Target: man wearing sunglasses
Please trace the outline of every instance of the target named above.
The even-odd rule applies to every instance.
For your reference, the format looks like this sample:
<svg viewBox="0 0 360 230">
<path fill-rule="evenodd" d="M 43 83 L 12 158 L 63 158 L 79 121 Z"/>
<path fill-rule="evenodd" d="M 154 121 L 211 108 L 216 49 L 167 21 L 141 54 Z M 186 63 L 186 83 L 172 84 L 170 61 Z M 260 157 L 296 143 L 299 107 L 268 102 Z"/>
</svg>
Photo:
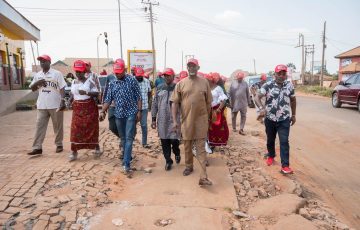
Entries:
<svg viewBox="0 0 360 230">
<path fill-rule="evenodd" d="M 285 174 L 293 173 L 292 169 L 289 166 L 289 136 L 290 126 L 294 125 L 296 121 L 296 100 L 294 88 L 291 82 L 287 80 L 287 66 L 281 64 L 275 67 L 275 79 L 263 85 L 256 97 L 257 104 L 260 105 L 260 117 L 265 117 L 265 123 L 267 139 L 267 148 L 268 152 L 266 162 L 268 166 L 272 165 L 274 163 L 275 153 L 275 143 L 276 135 L 278 134 L 280 142 L 281 172 Z M 266 101 L 264 106 L 261 100 L 262 97 L 266 97 Z"/>
</svg>

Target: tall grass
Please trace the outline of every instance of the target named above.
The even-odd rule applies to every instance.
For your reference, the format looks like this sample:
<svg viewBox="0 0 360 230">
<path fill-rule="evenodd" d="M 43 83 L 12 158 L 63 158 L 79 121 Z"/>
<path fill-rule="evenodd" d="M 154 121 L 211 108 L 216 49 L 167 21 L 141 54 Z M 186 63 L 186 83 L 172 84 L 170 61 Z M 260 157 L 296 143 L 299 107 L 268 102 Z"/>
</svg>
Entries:
<svg viewBox="0 0 360 230">
<path fill-rule="evenodd" d="M 300 86 L 296 88 L 296 90 L 307 93 L 312 94 L 318 95 L 326 97 L 331 97 L 332 95 L 332 91 L 334 91 L 330 88 L 317 86 Z"/>
</svg>

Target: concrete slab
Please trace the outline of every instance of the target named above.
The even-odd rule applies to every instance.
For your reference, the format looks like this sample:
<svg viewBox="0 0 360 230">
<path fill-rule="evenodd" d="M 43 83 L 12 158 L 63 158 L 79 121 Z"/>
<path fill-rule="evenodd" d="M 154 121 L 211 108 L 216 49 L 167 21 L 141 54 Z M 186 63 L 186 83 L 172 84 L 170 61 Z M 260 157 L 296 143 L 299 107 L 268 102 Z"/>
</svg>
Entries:
<svg viewBox="0 0 360 230">
<path fill-rule="evenodd" d="M 223 210 L 215 210 L 207 208 L 190 207 L 177 207 L 155 206 L 141 206 L 113 205 L 105 209 L 103 209 L 96 217 L 92 219 L 90 224 L 86 229 L 105 229 L 109 230 L 114 229 L 164 229 L 162 228 L 177 230 L 189 229 L 208 230 L 229 229 L 225 220 L 227 213 Z M 171 224 L 161 227 L 154 224 L 160 220 L 171 220 Z M 121 219 L 123 224 L 120 226 L 116 226 L 111 221 L 115 219 Z"/>
<path fill-rule="evenodd" d="M 157 167 L 153 169 L 153 173 L 139 177 L 135 175 L 130 183 L 132 184 L 126 191 L 126 192 L 120 195 L 120 199 L 123 200 L 133 201 L 139 204 L 150 205 L 175 206 L 188 207 L 203 207 L 220 208 L 218 207 L 235 209 L 238 207 L 236 197 L 236 195 L 230 175 L 224 160 L 220 158 L 209 157 L 210 167 L 207 168 L 209 179 L 213 182 L 213 186 L 202 188 L 198 186 L 200 166 L 195 159 L 194 172 L 190 175 L 186 177 L 181 174 L 186 166 L 182 163 L 179 166 L 175 165 L 171 171 L 165 172 L 163 162 L 157 162 Z M 184 157 L 182 157 L 182 162 L 183 162 Z"/>
</svg>

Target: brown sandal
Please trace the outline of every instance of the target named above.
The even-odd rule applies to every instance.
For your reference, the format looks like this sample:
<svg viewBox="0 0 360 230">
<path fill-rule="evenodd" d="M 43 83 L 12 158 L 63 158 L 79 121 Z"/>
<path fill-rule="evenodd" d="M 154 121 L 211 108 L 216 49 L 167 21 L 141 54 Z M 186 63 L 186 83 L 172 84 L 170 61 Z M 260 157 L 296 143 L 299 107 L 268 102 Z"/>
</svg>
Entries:
<svg viewBox="0 0 360 230">
<path fill-rule="evenodd" d="M 193 168 L 185 168 L 185 170 L 183 172 L 183 176 L 187 176 L 191 174 L 193 172 Z"/>
</svg>

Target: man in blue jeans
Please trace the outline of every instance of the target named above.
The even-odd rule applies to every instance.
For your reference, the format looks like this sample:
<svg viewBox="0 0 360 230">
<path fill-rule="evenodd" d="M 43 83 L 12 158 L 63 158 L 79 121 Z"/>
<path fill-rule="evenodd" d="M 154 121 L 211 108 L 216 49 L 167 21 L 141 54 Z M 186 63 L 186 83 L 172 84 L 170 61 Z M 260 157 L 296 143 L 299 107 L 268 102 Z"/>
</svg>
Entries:
<svg viewBox="0 0 360 230">
<path fill-rule="evenodd" d="M 268 153 L 266 162 L 268 166 L 273 164 L 275 156 L 275 144 L 276 134 L 278 134 L 280 142 L 281 172 L 285 174 L 293 173 L 293 170 L 289 166 L 289 153 L 290 149 L 289 144 L 289 138 L 290 126 L 294 125 L 296 121 L 296 100 L 294 88 L 291 82 L 287 80 L 287 67 L 284 65 L 277 65 L 275 69 L 275 79 L 264 84 L 261 88 L 259 93 L 257 94 L 256 99 L 257 104 L 260 105 L 260 113 L 259 117 L 265 117 L 265 123 L 267 139 L 267 147 Z M 265 95 L 266 101 L 264 106 L 261 100 Z"/>
<path fill-rule="evenodd" d="M 147 126 L 147 120 L 149 105 L 148 100 L 151 96 L 151 90 L 150 81 L 144 77 L 145 73 L 143 69 L 140 67 L 136 67 L 135 70 L 135 77 L 139 85 L 140 89 L 141 96 L 142 102 L 141 116 L 140 123 L 142 131 L 142 146 L 145 148 L 150 148 L 150 147 L 147 143 L 147 131 L 148 133 Z"/>
<path fill-rule="evenodd" d="M 121 141 L 121 145 L 124 150 L 124 160 L 123 158 L 124 172 L 127 174 L 131 172 L 130 163 L 132 156 L 132 147 L 134 139 L 135 127 L 136 123 L 140 120 L 142 104 L 140 92 L 140 88 L 135 78 L 125 73 L 125 64 L 122 62 L 115 62 L 113 66 L 113 72 L 115 73 L 117 80 L 110 83 L 104 103 L 99 118 L 100 122 L 104 120 L 106 116 L 106 113 L 112 101 L 115 101 L 115 121 Z"/>
</svg>

